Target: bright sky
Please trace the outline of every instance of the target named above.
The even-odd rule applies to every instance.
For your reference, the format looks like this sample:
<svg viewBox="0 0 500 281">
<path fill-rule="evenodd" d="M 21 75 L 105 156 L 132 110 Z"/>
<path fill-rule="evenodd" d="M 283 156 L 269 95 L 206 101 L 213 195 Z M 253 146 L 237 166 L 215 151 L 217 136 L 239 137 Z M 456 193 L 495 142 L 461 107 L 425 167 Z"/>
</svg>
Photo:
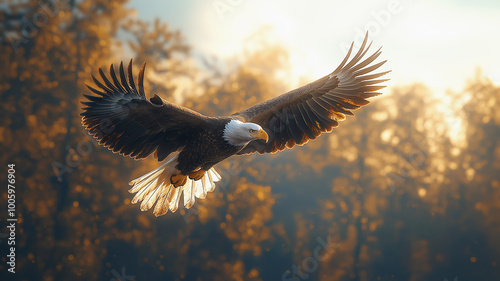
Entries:
<svg viewBox="0 0 500 281">
<path fill-rule="evenodd" d="M 193 48 L 195 54 L 214 55 L 222 59 L 242 54 L 245 39 L 265 25 L 274 27 L 274 39 L 284 45 L 289 51 L 293 77 L 305 76 L 314 80 L 332 71 L 341 61 L 346 53 L 346 47 L 354 40 L 360 41 L 366 30 L 370 30 L 370 39 L 374 41 L 374 47 L 383 46 L 382 59 L 388 60 L 386 69 L 392 69 L 390 86 L 406 84 L 417 81 L 423 82 L 440 94 L 446 89 L 461 91 L 467 78 L 473 77 L 476 67 L 481 66 L 483 74 L 491 78 L 495 83 L 500 84 L 500 0 L 444 0 L 440 1 L 420 0 L 366 0 L 344 1 L 312 0 L 308 1 L 290 0 L 205 0 L 173 1 L 153 0 L 147 1 L 131 0 L 130 6 L 137 10 L 139 18 L 144 20 L 158 18 L 169 23 L 172 28 L 180 30 Z M 297 81 L 291 87 L 299 86 Z"/>
</svg>

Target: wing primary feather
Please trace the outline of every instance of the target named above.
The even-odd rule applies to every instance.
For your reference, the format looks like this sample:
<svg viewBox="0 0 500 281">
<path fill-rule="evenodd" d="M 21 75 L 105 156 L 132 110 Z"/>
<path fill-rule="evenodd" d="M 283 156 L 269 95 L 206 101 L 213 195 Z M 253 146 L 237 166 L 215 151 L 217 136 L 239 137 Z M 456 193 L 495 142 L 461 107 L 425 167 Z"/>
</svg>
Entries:
<svg viewBox="0 0 500 281">
<path fill-rule="evenodd" d="M 127 71 L 128 69 L 128 79 L 131 89 L 131 91 L 135 94 L 139 96 L 139 93 L 137 91 L 133 77 L 133 70 L 132 72 L 133 64 L 133 60 L 131 59 L 128 66 Z"/>
<path fill-rule="evenodd" d="M 83 95 L 84 97 L 93 102 L 97 102 L 95 103 L 101 102 L 102 98 L 100 97 L 90 95 L 84 94 Z"/>
<path fill-rule="evenodd" d="M 146 64 L 146 62 L 144 62 L 139 71 L 138 78 L 138 84 L 139 92 L 140 96 L 145 98 L 144 85 L 144 75 Z"/>
<path fill-rule="evenodd" d="M 119 92 L 119 91 L 108 79 L 100 67 L 98 70 L 101 77 L 104 82 L 108 88 L 112 90 L 112 92 Z"/>
<path fill-rule="evenodd" d="M 123 62 L 120 62 L 119 70 L 121 83 L 124 86 L 127 93 L 132 93 L 132 92 L 129 85 L 127 80 L 126 77 L 123 65 Z"/>
<path fill-rule="evenodd" d="M 364 93 L 360 94 L 360 97 L 365 98 L 369 98 L 377 96 L 383 94 L 379 92 L 370 92 L 368 93 Z"/>
<path fill-rule="evenodd" d="M 379 73 L 366 75 L 362 76 L 358 76 L 358 78 L 357 79 L 361 81 L 371 80 L 383 76 L 392 71 L 384 71 L 386 72 L 381 72 Z M 389 80 L 391 79 L 386 79 L 386 81 Z"/>
<path fill-rule="evenodd" d="M 370 92 L 377 91 L 386 87 L 385 85 L 368 85 L 370 86 L 364 86 L 363 88 L 365 93 L 366 92 Z"/>
<path fill-rule="evenodd" d="M 344 66 L 348 60 L 353 49 L 354 43 L 353 41 L 352 43 L 347 54 L 344 58 L 343 60 L 340 64 L 332 73 L 338 73 Z"/>
<path fill-rule="evenodd" d="M 351 60 L 344 68 L 345 69 L 349 69 L 357 63 L 361 57 L 361 56 L 365 50 L 364 49 L 366 45 L 368 38 L 368 32 L 367 32 L 363 42 L 360 48 L 356 54 Z"/>
<path fill-rule="evenodd" d="M 100 91 L 88 85 L 85 85 L 90 91 L 94 93 L 103 97 L 107 95 L 107 93 Z"/>
<path fill-rule="evenodd" d="M 92 73 L 91 76 L 91 77 L 94 82 L 97 86 L 103 90 L 108 94 L 112 95 L 113 91 L 112 90 L 108 88 L 104 85 L 97 79 L 95 77 Z"/>
<path fill-rule="evenodd" d="M 362 82 L 364 86 L 367 86 L 381 83 L 391 80 L 389 79 L 379 79 L 377 80 L 370 80 L 364 81 Z"/>
<path fill-rule="evenodd" d="M 96 104 L 94 102 L 80 101 L 80 103 L 87 106 L 88 107 L 82 108 L 82 109 L 86 110 L 91 108 L 91 107 Z M 83 112 L 79 114 L 81 115 L 79 116 L 85 116 L 81 114 L 86 113 L 84 112 Z"/>
<path fill-rule="evenodd" d="M 354 75 L 358 76 L 359 75 L 363 75 L 368 73 L 379 68 L 381 66 L 387 62 L 386 60 L 383 61 L 369 67 L 362 69 L 361 69 L 354 73 Z"/>
<path fill-rule="evenodd" d="M 352 67 L 351 68 L 350 70 L 353 71 L 352 68 L 357 66 L 358 65 L 360 60 L 364 57 L 371 47 L 373 42 L 370 42 L 367 47 L 363 51 L 357 60 L 356 65 Z M 368 60 L 371 58 L 368 58 L 364 60 Z M 372 56 L 375 55 L 376 53 L 375 51 L 375 54 L 372 54 Z"/>
<path fill-rule="evenodd" d="M 126 91 L 122 86 L 118 80 L 114 69 L 114 65 L 112 63 L 110 66 L 110 71 L 109 69 L 110 75 L 111 77 L 115 86 L 120 92 L 125 93 Z"/>
<path fill-rule="evenodd" d="M 370 64 L 371 63 L 380 56 L 381 52 L 381 46 L 377 51 L 370 56 L 350 69 L 350 71 L 354 73 L 355 72 L 360 69 Z"/>
</svg>

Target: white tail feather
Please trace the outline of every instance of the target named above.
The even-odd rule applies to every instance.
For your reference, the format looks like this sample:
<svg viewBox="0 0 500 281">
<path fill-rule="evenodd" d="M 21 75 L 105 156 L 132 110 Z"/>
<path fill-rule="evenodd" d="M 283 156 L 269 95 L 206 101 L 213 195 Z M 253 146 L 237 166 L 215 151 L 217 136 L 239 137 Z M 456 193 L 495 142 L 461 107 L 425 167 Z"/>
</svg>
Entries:
<svg viewBox="0 0 500 281">
<path fill-rule="evenodd" d="M 182 192 L 184 195 L 184 207 L 188 209 L 194 205 L 196 198 L 205 199 L 208 192 L 214 191 L 216 186 L 216 182 L 220 181 L 221 177 L 214 168 L 209 169 L 200 180 L 196 181 L 188 178 L 185 185 L 175 188 L 170 182 L 170 176 L 179 172 L 176 168 L 178 155 L 176 155 L 165 162 L 154 170 L 128 183 L 133 187 L 128 191 L 136 194 L 131 202 L 135 204 L 142 201 L 140 207 L 141 211 L 146 211 L 152 208 L 155 203 L 154 213 L 156 217 L 166 214 L 168 211 L 175 212 L 178 208 Z"/>
</svg>

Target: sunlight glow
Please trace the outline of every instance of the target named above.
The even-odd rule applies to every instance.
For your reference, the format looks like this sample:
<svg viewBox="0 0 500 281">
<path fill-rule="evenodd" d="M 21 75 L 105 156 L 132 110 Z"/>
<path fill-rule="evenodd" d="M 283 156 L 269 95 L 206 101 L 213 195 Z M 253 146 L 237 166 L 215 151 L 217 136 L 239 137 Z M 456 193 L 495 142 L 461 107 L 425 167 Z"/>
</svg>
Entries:
<svg viewBox="0 0 500 281">
<path fill-rule="evenodd" d="M 465 104 L 469 101 L 471 95 L 459 95 L 449 93 L 445 95 L 444 94 L 440 95 L 440 103 L 437 108 L 444 114 L 444 118 L 442 121 L 446 124 L 447 130 L 447 134 L 453 144 L 458 147 L 464 147 L 466 144 L 466 135 L 464 121 L 464 116 L 457 115 L 463 108 Z"/>
<path fill-rule="evenodd" d="M 499 85 L 500 85 L 500 67 L 498 67 L 490 71 L 485 71 L 487 76 L 491 79 L 494 84 Z"/>
<path fill-rule="evenodd" d="M 424 188 L 419 188 L 418 191 L 418 195 L 423 198 L 424 197 L 426 196 L 427 192 L 428 191 Z"/>
</svg>

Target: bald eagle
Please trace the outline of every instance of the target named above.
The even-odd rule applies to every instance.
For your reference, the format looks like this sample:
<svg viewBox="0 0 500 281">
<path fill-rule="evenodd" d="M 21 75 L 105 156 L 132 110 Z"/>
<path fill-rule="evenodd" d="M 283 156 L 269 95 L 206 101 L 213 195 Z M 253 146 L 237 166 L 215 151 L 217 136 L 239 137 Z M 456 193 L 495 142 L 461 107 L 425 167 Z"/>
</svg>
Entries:
<svg viewBox="0 0 500 281">
<path fill-rule="evenodd" d="M 94 95 L 84 95 L 87 100 L 83 101 L 82 124 L 101 144 L 116 153 L 138 159 L 144 158 L 152 154 L 161 164 L 158 168 L 130 182 L 130 193 L 136 193 L 131 203 L 142 202 L 139 208 L 143 211 L 151 209 L 155 203 L 154 214 L 160 216 L 177 210 L 182 192 L 185 209 L 192 207 L 196 198 L 204 199 L 208 192 L 212 192 L 221 177 L 213 166 L 233 155 L 273 153 L 305 143 L 316 138 L 323 132 L 329 132 L 356 109 L 369 103 L 366 99 L 380 94 L 379 90 L 386 87 L 378 84 L 389 79 L 377 79 L 390 71 L 372 73 L 386 62 L 373 63 L 381 53 L 380 48 L 370 56 L 365 56 L 372 43 L 367 47 L 367 35 L 357 53 L 349 60 L 354 44 L 350 48 L 345 58 L 333 72 L 311 83 L 228 116 L 210 117 L 164 100 L 156 94 L 149 99 L 145 96 L 144 83 L 145 62 L 139 70 L 137 86 L 134 82 L 131 59 L 126 74 L 121 62 L 118 77 L 112 64 L 109 70 L 111 80 L 99 69 L 102 83 L 92 75 L 93 80 L 99 89 L 86 85 Z"/>
</svg>

